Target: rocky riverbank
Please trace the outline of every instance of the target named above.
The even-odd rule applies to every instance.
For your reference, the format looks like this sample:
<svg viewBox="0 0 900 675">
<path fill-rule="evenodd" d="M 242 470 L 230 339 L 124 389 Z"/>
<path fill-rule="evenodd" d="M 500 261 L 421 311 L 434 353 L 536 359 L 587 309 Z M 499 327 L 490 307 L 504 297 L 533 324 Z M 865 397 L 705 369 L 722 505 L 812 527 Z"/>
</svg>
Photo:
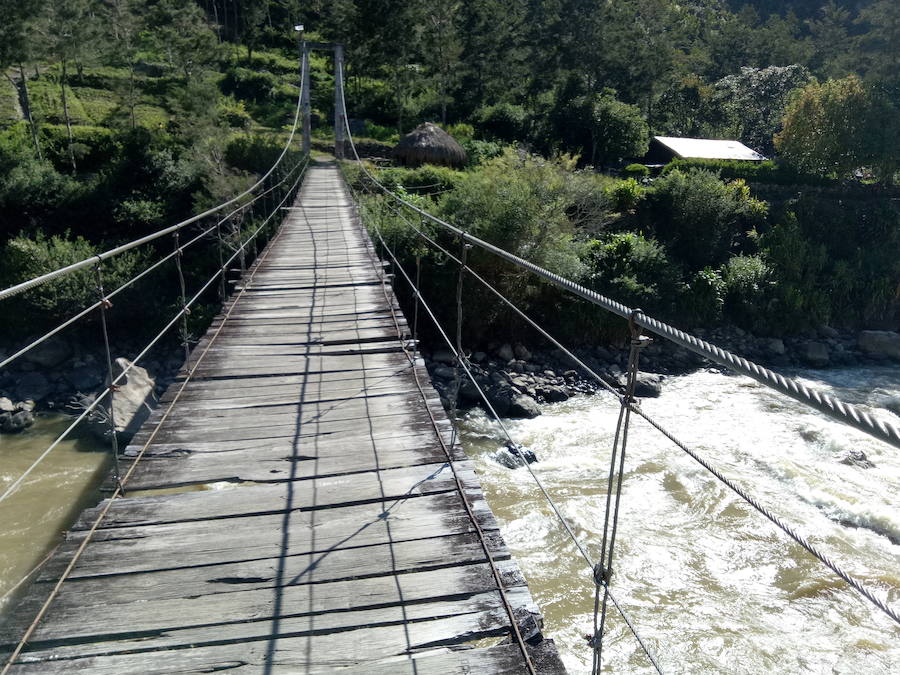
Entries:
<svg viewBox="0 0 900 675">
<path fill-rule="evenodd" d="M 601 385 L 587 376 L 560 350 L 530 349 L 523 344 L 490 344 L 469 353 L 470 369 L 494 410 L 503 417 L 531 418 L 540 414 L 540 404 L 563 401 L 579 393 L 594 393 Z M 696 329 L 694 335 L 772 369 L 848 367 L 900 362 L 900 333 L 889 331 L 864 331 L 860 333 L 841 333 L 827 326 L 808 334 L 786 338 L 757 337 L 738 328 Z M 714 365 L 684 348 L 662 339 L 657 339 L 641 352 L 641 369 L 636 390 L 637 397 L 654 397 L 660 394 L 667 376 L 683 374 Z M 623 392 L 629 347 L 624 343 L 575 349 L 574 353 L 607 383 Z M 432 382 L 448 410 L 452 407 L 456 371 L 453 355 L 447 350 L 422 351 Z M 465 409 L 484 404 L 478 389 L 463 375 L 459 387 L 458 408 Z"/>
<path fill-rule="evenodd" d="M 80 414 L 82 406 L 105 388 L 107 376 L 106 356 L 92 346 L 57 338 L 51 339 L 22 356 L 0 373 L 0 432 L 13 433 L 21 431 L 33 424 L 34 415 L 49 411 Z M 150 354 L 140 363 L 145 368 L 132 371 L 140 375 L 140 394 L 146 396 L 148 387 L 153 388 L 156 395 L 160 395 L 174 379 L 183 363 L 183 353 L 177 348 L 166 353 Z M 141 350 L 138 345 L 118 344 L 113 347 L 113 354 L 137 354 Z M 0 362 L 14 350 L 0 347 Z M 133 394 L 126 387 L 122 387 L 122 400 Z M 114 372 L 121 372 L 121 367 L 114 358 Z"/>
</svg>

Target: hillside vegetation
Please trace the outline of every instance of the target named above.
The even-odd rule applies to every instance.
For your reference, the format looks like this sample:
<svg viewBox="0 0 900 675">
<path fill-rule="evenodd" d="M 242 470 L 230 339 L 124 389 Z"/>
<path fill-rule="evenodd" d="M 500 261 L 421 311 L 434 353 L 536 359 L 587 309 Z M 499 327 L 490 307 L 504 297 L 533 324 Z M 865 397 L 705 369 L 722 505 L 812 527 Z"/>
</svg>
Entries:
<svg viewBox="0 0 900 675">
<path fill-rule="evenodd" d="M 757 2 L 646 0 L 431 1 L 298 3 L 291 0 L 111 0 L 31 0 L 0 7 L 0 254 L 2 286 L 162 227 L 235 193 L 268 167 L 284 140 L 298 94 L 298 23 L 306 25 L 306 39 L 343 42 L 347 51 L 347 100 L 353 124 L 378 152 L 423 120 L 439 121 L 465 145 L 471 162 L 465 171 L 389 169 L 382 175 L 393 187 L 423 192 L 424 205 L 476 232 L 629 303 L 688 325 L 729 322 L 766 334 L 802 331 L 828 323 L 840 327 L 897 327 L 900 226 L 895 183 L 900 146 L 900 6 L 892 0 Z M 654 179 L 638 164 L 651 135 L 737 138 L 776 160 L 757 166 L 720 162 L 676 162 Z M 331 57 L 315 51 L 312 61 L 313 134 L 327 140 L 333 112 Z M 556 298 L 541 285 L 496 268 L 496 280 L 537 310 L 552 313 Z M 575 337 L 590 339 L 591 331 L 575 313 L 561 318 Z M 484 313 L 485 330 L 500 319 Z"/>
</svg>

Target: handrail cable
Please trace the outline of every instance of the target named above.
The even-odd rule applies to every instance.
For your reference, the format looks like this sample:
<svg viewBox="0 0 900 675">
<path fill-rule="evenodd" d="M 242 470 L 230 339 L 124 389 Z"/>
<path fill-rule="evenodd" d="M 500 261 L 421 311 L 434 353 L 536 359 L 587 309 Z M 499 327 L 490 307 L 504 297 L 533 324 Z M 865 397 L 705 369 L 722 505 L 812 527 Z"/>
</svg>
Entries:
<svg viewBox="0 0 900 675">
<path fill-rule="evenodd" d="M 113 389 L 131 370 L 168 332 L 181 318 L 189 312 L 190 308 L 219 276 L 225 273 L 227 266 L 233 262 L 268 223 L 297 185 L 303 174 L 301 174 L 278 206 L 263 222 L 256 230 L 232 255 L 225 263 L 201 288 L 172 319 L 146 346 L 129 364 L 82 412 L 51 444 L 0 496 L 0 503 L 17 490 L 24 480 L 92 411 L 96 409 L 105 398 Z"/>
<path fill-rule="evenodd" d="M 272 191 L 284 183 L 293 173 L 297 168 L 304 165 L 302 158 L 281 180 L 270 188 L 234 210 L 190 240 L 183 244 L 142 271 L 105 296 L 109 300 L 170 260 L 218 228 L 236 213 L 248 207 L 265 194 Z M 45 333 L 0 362 L 0 368 L 3 368 L 60 332 L 101 307 L 102 301 L 98 301 L 87 307 L 55 328 Z M 100 259 L 95 256 L 93 260 L 97 263 L 101 263 Z"/>
<path fill-rule="evenodd" d="M 245 190 L 232 198 L 176 224 L 83 260 L 34 278 L 0 291 L 0 301 L 16 295 L 75 271 L 86 268 L 96 263 L 110 258 L 179 230 L 221 210 L 246 196 L 266 181 L 279 165 L 289 150 L 296 132 L 301 113 L 302 83 L 301 83 L 290 134 L 280 154 L 268 171 L 255 183 Z"/>
<path fill-rule="evenodd" d="M 178 391 L 139 452 L 134 459 L 126 473 L 84 537 L 75 553 L 27 630 L 18 643 L 15 649 L 9 656 L 0 674 L 7 675 L 59 592 L 116 499 L 123 495 L 123 488 L 130 478 L 139 463 L 183 393 L 196 368 L 203 360 L 222 330 L 235 307 L 247 288 L 245 283 L 238 294 L 227 309 L 222 321 L 196 361 L 193 368 L 187 370 L 187 374 Z M 292 193 L 302 177 L 302 173 L 292 187 L 266 220 L 250 237 L 254 238 Z M 284 230 L 280 230 L 264 251 L 262 257 L 251 270 L 249 284 L 261 263 L 272 249 L 271 245 Z M 237 250 L 227 263 L 232 262 L 239 252 Z M 217 278 L 217 273 L 204 288 Z M 249 238 L 241 248 L 249 243 Z M 191 303 L 199 296 L 195 296 Z"/>
<path fill-rule="evenodd" d="M 419 289 L 415 287 L 409 276 L 383 238 L 376 225 L 375 230 L 379 240 L 398 270 L 410 286 L 415 288 L 415 292 L 424 309 L 434 324 L 450 351 L 478 392 L 490 416 L 495 420 L 510 444 L 515 447 L 519 446 L 490 402 L 486 394 L 442 327 Z M 594 563 L 585 547 L 575 534 L 573 529 L 533 469 L 522 457 L 518 456 L 520 463 L 526 468 L 545 499 L 587 565 L 593 575 Z M 655 656 L 637 630 L 633 622 L 613 596 L 605 581 L 604 586 L 608 590 L 610 598 L 645 654 L 659 674 L 663 672 Z"/>
<path fill-rule="evenodd" d="M 351 136 L 348 136 L 358 164 L 371 181 L 387 196 L 466 241 L 537 275 L 559 287 L 660 336 L 712 361 L 740 373 L 851 426 L 900 449 L 900 428 L 888 422 L 878 419 L 853 405 L 846 403 L 827 393 L 813 390 L 802 383 L 787 377 L 640 312 L 635 315 L 633 309 L 470 234 L 411 203 L 388 189 L 373 176 L 359 157 Z"/>
</svg>

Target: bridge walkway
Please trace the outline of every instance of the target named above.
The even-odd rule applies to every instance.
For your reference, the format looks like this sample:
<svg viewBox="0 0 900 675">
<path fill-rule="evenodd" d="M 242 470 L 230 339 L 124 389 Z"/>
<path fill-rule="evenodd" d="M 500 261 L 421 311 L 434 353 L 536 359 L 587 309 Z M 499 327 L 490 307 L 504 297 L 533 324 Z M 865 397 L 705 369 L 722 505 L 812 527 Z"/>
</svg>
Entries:
<svg viewBox="0 0 900 675">
<path fill-rule="evenodd" d="M 365 233 L 360 228 L 337 166 L 319 162 L 310 168 L 298 200 L 278 236 L 245 277 L 243 292 L 228 304 L 191 356 L 205 352 L 168 417 L 161 418 L 185 379 L 175 382 L 125 452 L 129 457 L 147 449 L 128 485 L 128 496 L 114 502 L 12 673 L 304 672 L 387 673 L 526 672 L 520 648 L 509 640 L 510 619 L 437 435 L 449 446 L 451 428 L 420 360 L 411 361 L 402 348 L 406 326 Z M 454 446 L 454 465 L 501 574 L 510 604 L 520 618 L 540 618 L 521 573 L 505 547 L 469 460 Z M 101 506 L 85 511 L 16 614 L 22 632 L 94 522 Z M 540 672 L 563 672 L 551 640 L 544 640 L 531 652 Z"/>
</svg>

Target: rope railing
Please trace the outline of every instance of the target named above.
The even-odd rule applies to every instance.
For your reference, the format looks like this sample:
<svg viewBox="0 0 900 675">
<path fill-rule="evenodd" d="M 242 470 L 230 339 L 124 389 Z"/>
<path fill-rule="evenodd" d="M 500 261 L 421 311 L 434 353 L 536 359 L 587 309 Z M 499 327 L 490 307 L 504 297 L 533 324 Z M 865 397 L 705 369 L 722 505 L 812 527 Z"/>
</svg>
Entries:
<svg viewBox="0 0 900 675">
<path fill-rule="evenodd" d="M 900 447 L 900 429 L 834 397 L 811 389 L 802 384 L 709 343 L 625 305 L 617 302 L 467 233 L 420 208 L 386 188 L 368 169 L 358 156 L 348 124 L 347 137 L 356 160 L 370 183 L 389 199 L 388 206 L 422 239 L 435 247 L 483 285 L 557 347 L 579 367 L 620 400 L 623 414 L 633 413 L 646 421 L 725 485 L 875 606 L 900 624 L 900 616 L 890 604 L 815 547 L 802 535 L 643 411 L 628 394 L 621 394 L 484 279 L 465 264 L 465 256 L 458 257 L 418 228 L 401 211 L 405 206 L 422 220 L 434 223 L 466 245 L 476 246 L 535 274 L 549 282 L 629 321 L 633 329 L 645 329 L 727 368 L 746 375 L 827 415 L 896 447 Z M 497 420 L 503 433 L 513 442 L 502 422 L 466 365 L 465 356 L 455 349 L 433 313 L 425 306 L 426 311 L 435 323 L 442 338 L 483 399 L 490 415 Z M 528 468 L 563 526 L 590 565 L 590 558 L 553 501 L 527 463 L 520 458 L 521 463 Z M 417 311 L 422 298 L 420 289 L 405 271 L 375 225 L 375 235 L 412 289 Z M 657 671 L 661 672 L 659 665 L 614 597 L 609 596 Z M 597 588 L 604 587 L 603 613 L 605 617 L 605 600 L 609 593 L 608 575 L 600 564 L 593 567 Z M 602 621 L 598 633 L 596 625 L 593 640 L 603 639 Z M 595 670 L 600 669 L 599 653 L 595 651 Z M 622 466 L 620 469 L 616 501 L 621 487 Z M 417 280 L 419 276 L 418 266 L 421 256 L 417 255 Z M 613 473 L 611 468 L 609 479 L 611 486 Z M 591 642 L 597 651 L 598 642 Z M 389 201 L 399 205 L 395 209 Z M 623 432 L 627 434 L 627 421 Z"/>
</svg>

